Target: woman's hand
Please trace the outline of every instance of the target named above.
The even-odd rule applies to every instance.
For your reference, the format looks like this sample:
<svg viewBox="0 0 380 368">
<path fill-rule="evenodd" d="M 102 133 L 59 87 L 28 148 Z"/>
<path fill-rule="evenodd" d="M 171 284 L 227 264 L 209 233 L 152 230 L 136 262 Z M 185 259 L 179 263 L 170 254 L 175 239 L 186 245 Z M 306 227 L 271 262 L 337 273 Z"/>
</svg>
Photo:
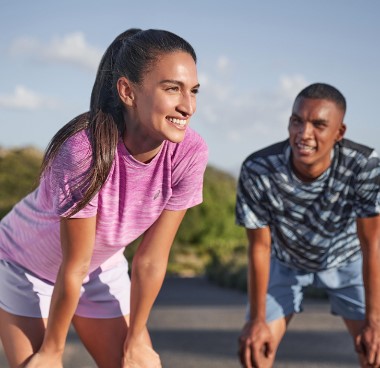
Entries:
<svg viewBox="0 0 380 368">
<path fill-rule="evenodd" d="M 122 368 L 162 368 L 162 367 L 159 355 L 154 351 L 152 347 L 146 344 L 146 342 L 138 342 L 131 339 L 126 344 L 125 348 L 124 353 Z"/>
<path fill-rule="evenodd" d="M 56 355 L 38 352 L 34 354 L 24 367 L 27 368 L 63 368 L 62 359 L 62 355 L 58 354 Z"/>
</svg>

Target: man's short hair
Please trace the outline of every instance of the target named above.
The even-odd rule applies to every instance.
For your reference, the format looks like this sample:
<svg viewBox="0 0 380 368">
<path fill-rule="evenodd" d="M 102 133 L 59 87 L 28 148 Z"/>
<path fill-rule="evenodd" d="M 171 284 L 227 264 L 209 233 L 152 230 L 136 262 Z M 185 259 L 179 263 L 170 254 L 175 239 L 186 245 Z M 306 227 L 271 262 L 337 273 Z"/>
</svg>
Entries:
<svg viewBox="0 0 380 368">
<path fill-rule="evenodd" d="M 299 97 L 314 99 L 325 99 L 334 102 L 345 114 L 346 110 L 346 102 L 345 98 L 341 92 L 337 89 L 329 84 L 321 83 L 314 83 L 305 88 L 297 95 L 296 99 L 301 98 Z"/>
</svg>

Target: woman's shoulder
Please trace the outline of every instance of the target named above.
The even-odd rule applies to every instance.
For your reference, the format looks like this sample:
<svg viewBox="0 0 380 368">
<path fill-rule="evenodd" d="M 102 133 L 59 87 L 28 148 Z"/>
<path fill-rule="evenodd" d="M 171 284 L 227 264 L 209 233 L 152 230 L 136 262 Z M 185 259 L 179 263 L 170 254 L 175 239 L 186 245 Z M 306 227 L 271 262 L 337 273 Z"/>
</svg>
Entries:
<svg viewBox="0 0 380 368">
<path fill-rule="evenodd" d="M 188 127 L 183 141 L 179 143 L 172 143 L 173 147 L 174 150 L 180 152 L 184 153 L 185 152 L 207 152 L 208 150 L 207 144 L 200 134 L 191 128 Z"/>
<path fill-rule="evenodd" d="M 92 158 L 92 149 L 87 128 L 77 132 L 65 140 L 61 146 L 54 160 L 55 166 L 62 167 L 73 167 L 71 166 L 79 167 L 88 166 L 89 162 Z"/>
<path fill-rule="evenodd" d="M 88 129 L 83 129 L 71 135 L 64 143 L 63 142 L 62 148 L 68 150 L 73 150 L 75 151 L 79 149 L 81 150 L 86 149 L 91 149 L 91 145 L 89 135 Z"/>
<path fill-rule="evenodd" d="M 207 145 L 205 141 L 201 136 L 201 135 L 192 129 L 187 128 L 186 134 L 184 140 L 179 143 L 170 143 L 172 150 L 171 155 L 171 159 L 173 167 L 177 168 L 181 168 L 185 170 L 190 167 L 195 166 L 200 168 L 204 168 L 207 164 L 208 160 L 208 149 Z"/>
</svg>

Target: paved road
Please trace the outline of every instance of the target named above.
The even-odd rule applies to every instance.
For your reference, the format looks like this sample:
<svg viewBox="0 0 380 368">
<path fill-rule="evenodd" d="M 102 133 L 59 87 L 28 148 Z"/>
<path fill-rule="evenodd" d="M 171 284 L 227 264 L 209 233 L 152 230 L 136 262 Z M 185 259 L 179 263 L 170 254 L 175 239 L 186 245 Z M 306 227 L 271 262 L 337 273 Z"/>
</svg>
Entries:
<svg viewBox="0 0 380 368">
<path fill-rule="evenodd" d="M 244 319 L 246 296 L 238 291 L 220 288 L 201 278 L 167 278 L 158 298 L 149 322 L 151 335 L 156 350 L 160 353 L 164 368 L 239 368 L 236 356 L 236 340 Z M 305 305 L 305 312 L 295 317 L 290 326 L 289 330 L 280 347 L 275 368 L 344 368 L 357 367 L 356 358 L 353 352 L 351 339 L 346 332 L 343 324 L 340 319 L 329 314 L 329 308 L 325 301 L 308 300 Z M 69 335 L 64 360 L 65 368 L 92 368 L 96 366 L 80 343 L 72 330 Z M 0 348 L 0 367 L 7 367 L 3 354 Z"/>
</svg>

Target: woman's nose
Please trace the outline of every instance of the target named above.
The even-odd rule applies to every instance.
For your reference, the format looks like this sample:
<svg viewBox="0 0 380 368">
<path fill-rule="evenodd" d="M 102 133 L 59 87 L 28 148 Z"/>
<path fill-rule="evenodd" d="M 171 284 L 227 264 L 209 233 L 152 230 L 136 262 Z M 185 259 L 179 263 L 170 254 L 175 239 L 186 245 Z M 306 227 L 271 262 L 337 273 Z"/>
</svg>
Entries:
<svg viewBox="0 0 380 368">
<path fill-rule="evenodd" d="M 195 101 L 195 97 L 192 96 L 191 93 L 187 93 L 182 95 L 180 103 L 178 107 L 179 111 L 181 111 L 182 114 L 190 116 L 195 112 L 196 105 Z"/>
</svg>

